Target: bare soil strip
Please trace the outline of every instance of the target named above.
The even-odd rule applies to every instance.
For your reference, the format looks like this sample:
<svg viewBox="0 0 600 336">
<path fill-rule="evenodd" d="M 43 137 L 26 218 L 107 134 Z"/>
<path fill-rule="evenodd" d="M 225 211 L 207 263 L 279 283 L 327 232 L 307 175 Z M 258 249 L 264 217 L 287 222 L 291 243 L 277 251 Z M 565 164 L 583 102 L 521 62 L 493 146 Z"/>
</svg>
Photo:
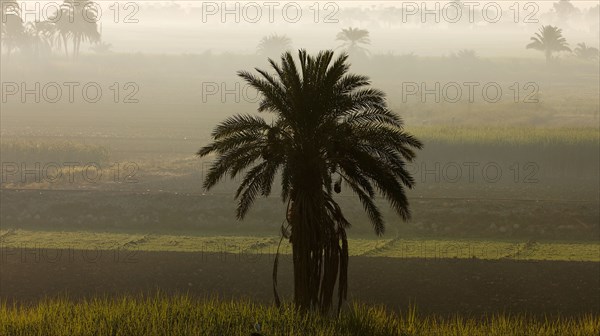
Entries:
<svg viewBox="0 0 600 336">
<path fill-rule="evenodd" d="M 600 313 L 600 263 L 590 262 L 530 261 L 461 259 L 414 259 L 371 257 L 351 257 L 349 273 L 349 298 L 365 302 L 384 304 L 390 309 L 405 311 L 410 303 L 415 303 L 420 313 L 450 315 L 457 313 L 467 316 L 483 316 L 496 313 L 525 313 L 537 316 L 561 314 L 566 316 Z M 272 302 L 271 272 L 273 254 L 248 254 L 164 252 L 155 252 L 123 250 L 90 250 L 14 249 L 2 248 L 0 258 L 0 298 L 8 302 L 33 303 L 47 297 L 66 295 L 74 299 L 96 296 L 119 296 L 125 294 L 146 294 L 160 291 L 166 293 L 188 293 L 193 296 L 248 297 L 261 302 Z M 279 284 L 281 293 L 292 293 L 291 255 L 282 255 L 280 261 Z"/>
</svg>

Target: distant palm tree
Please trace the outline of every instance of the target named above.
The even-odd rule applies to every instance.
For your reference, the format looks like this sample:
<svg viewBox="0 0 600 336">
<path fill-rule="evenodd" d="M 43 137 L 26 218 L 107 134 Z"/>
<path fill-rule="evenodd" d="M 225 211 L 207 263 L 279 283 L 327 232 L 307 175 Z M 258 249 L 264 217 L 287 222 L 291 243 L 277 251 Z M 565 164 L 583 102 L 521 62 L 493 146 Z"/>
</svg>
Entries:
<svg viewBox="0 0 600 336">
<path fill-rule="evenodd" d="M 290 38 L 285 35 L 273 34 L 262 38 L 258 46 L 258 54 L 263 56 L 272 57 L 276 55 L 279 55 L 287 50 L 291 49 L 292 41 Z"/>
<path fill-rule="evenodd" d="M 49 55 L 54 44 L 56 32 L 56 29 L 54 23 L 47 21 L 37 21 L 33 22 L 28 22 L 25 27 L 26 33 L 29 39 L 29 44 L 32 49 L 33 56 L 37 58 L 43 55 Z"/>
<path fill-rule="evenodd" d="M 453 58 L 465 61 L 476 61 L 478 58 L 477 54 L 474 50 L 470 49 L 462 49 L 457 52 L 458 53 L 452 54 Z"/>
<path fill-rule="evenodd" d="M 402 11 L 400 7 L 396 6 L 390 6 L 386 7 L 381 11 L 376 19 L 377 20 L 386 25 L 384 26 L 390 27 L 397 24 L 401 23 L 402 17 Z"/>
<path fill-rule="evenodd" d="M 528 49 L 533 49 L 545 52 L 546 61 L 549 62 L 552 60 L 552 55 L 554 52 L 567 51 L 571 51 L 566 40 L 562 35 L 562 30 L 558 27 L 547 25 L 549 26 L 542 26 L 539 31 L 539 33 L 535 33 L 535 37 L 531 37 L 532 42 L 525 47 Z"/>
<path fill-rule="evenodd" d="M 343 44 L 339 47 L 343 48 L 351 55 L 368 55 L 368 50 L 364 47 L 360 45 L 370 45 L 369 31 L 364 29 L 355 28 L 351 28 L 346 29 L 342 29 L 342 31 L 337 34 L 336 40 L 343 41 Z"/>
<path fill-rule="evenodd" d="M 65 0 L 65 3 L 69 3 L 73 4 L 75 19 L 72 39 L 73 41 L 74 57 L 77 58 L 80 50 L 81 42 L 85 42 L 94 43 L 100 41 L 100 34 L 98 28 L 97 20 L 99 19 L 97 10 L 93 4 L 93 0 Z"/>
<path fill-rule="evenodd" d="M 283 237 L 287 236 L 292 244 L 294 272 L 294 298 L 296 306 L 301 309 L 318 309 L 325 314 L 332 306 L 334 287 L 338 283 L 338 311 L 347 295 L 348 246 L 345 230 L 350 226 L 332 192 L 341 192 L 342 182 L 357 195 L 373 225 L 376 235 L 383 235 L 385 227 L 381 212 L 373 201 L 379 192 L 405 221 L 410 217 L 409 206 L 404 187 L 413 188 L 414 180 L 404 165 L 415 158 L 414 150 L 422 147 L 421 142 L 403 130 L 403 124 L 399 116 L 388 109 L 383 92 L 369 87 L 370 83 L 368 77 L 348 73 L 349 67 L 346 53 L 333 60 L 334 51 L 324 51 L 315 56 L 309 56 L 305 50 L 299 50 L 299 66 L 289 51 L 281 56 L 281 64 L 268 59 L 276 75 L 257 69 L 259 76 L 243 71 L 238 72 L 239 76 L 263 95 L 257 111 L 274 113 L 273 120 L 270 124 L 261 117 L 248 114 L 229 117 L 212 131 L 213 142 L 198 151 L 200 158 L 215 152 L 217 156 L 204 181 L 204 187 L 209 190 L 227 175 L 233 178 L 248 168 L 235 196 L 239 201 L 236 218 L 243 219 L 257 197 L 270 195 L 275 176 L 281 174 L 282 200 L 287 203 L 286 220 L 292 232 L 282 227 Z M 275 300 L 279 305 L 279 298 L 274 277 Z"/>
<path fill-rule="evenodd" d="M 2 42 L 4 45 L 6 50 L 7 60 L 9 60 L 12 51 L 22 45 L 24 36 L 24 29 L 23 22 L 19 16 L 13 14 L 5 15 L 5 20 L 2 31 Z"/>
<path fill-rule="evenodd" d="M 68 41 L 71 40 L 73 47 L 73 58 L 77 58 L 80 50 L 81 42 L 87 42 L 94 43 L 100 41 L 101 36 L 98 30 L 97 20 L 99 15 L 94 4 L 91 0 L 64 0 L 63 5 L 59 8 L 60 12 L 48 20 L 55 22 L 57 38 L 61 39 L 63 43 L 57 43 L 57 45 L 64 44 L 65 55 L 68 59 Z"/>
<path fill-rule="evenodd" d="M 599 51 L 598 49 L 593 47 L 589 47 L 584 43 L 579 43 L 573 52 L 577 55 L 576 56 L 582 59 L 598 59 L 599 57 Z"/>
<path fill-rule="evenodd" d="M 61 46 L 64 47 L 64 50 L 66 58 L 69 58 L 68 45 L 68 40 L 73 37 L 73 29 L 74 15 L 72 7 L 66 2 L 59 8 L 59 12 L 48 18 L 48 20 L 54 23 L 55 31 L 55 45 L 60 48 Z"/>
<path fill-rule="evenodd" d="M 25 37 L 25 29 L 23 21 L 21 17 L 21 10 L 19 5 L 14 1 L 1 1 L 0 4 L 2 8 L 1 29 L 0 34 L 2 42 L 5 48 L 7 61 L 10 60 L 11 52 L 23 44 Z"/>
</svg>

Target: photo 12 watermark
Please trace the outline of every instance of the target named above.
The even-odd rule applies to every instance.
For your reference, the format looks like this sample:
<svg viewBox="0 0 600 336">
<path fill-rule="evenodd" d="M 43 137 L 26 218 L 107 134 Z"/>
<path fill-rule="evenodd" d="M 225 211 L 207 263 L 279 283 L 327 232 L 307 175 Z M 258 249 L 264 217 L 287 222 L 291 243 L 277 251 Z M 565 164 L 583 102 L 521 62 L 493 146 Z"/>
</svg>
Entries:
<svg viewBox="0 0 600 336">
<path fill-rule="evenodd" d="M 116 82 L 105 84 L 93 81 L 87 82 L 72 81 L 58 82 L 53 81 L 49 82 L 9 82 L 2 82 L 2 103 L 49 103 L 53 104 L 58 103 L 88 103 L 92 104 L 102 102 L 109 102 L 117 104 L 135 104 L 140 102 L 138 95 L 140 88 L 136 82 L 126 82 L 122 83 Z"/>
<path fill-rule="evenodd" d="M 483 162 L 473 161 L 457 162 L 413 162 L 405 164 L 407 171 L 421 183 L 470 183 L 468 184 L 480 183 L 491 184 L 503 182 L 508 182 L 516 184 L 536 184 L 540 182 L 539 178 L 540 166 L 535 162 L 522 162 L 502 163 L 491 161 Z"/>
<path fill-rule="evenodd" d="M 132 24 L 140 22 L 139 16 L 140 4 L 135 1 L 93 1 L 85 0 L 63 1 L 32 1 L 2 0 L 2 23 L 6 23 L 11 15 L 20 17 L 24 22 L 28 21 L 33 22 L 43 22 L 64 25 L 74 25 L 96 24 L 104 20 L 114 23 Z"/>
<path fill-rule="evenodd" d="M 327 23 L 334 24 L 339 23 L 339 17 L 340 5 L 336 2 L 322 2 L 318 1 L 310 2 L 282 1 L 221 1 L 217 2 L 207 1 L 201 1 L 201 17 L 202 23 L 249 23 L 253 24 L 266 23 L 296 23 L 309 21 L 315 23 Z"/>
<path fill-rule="evenodd" d="M 103 182 L 126 183 L 138 183 L 138 179 L 139 165 L 134 162 L 116 162 L 107 164 L 91 162 L 1 162 L 0 184 L 13 183 L 47 183 L 52 184 L 57 183 L 66 184 L 95 184 Z"/>
<path fill-rule="evenodd" d="M 533 1 L 418 1 L 403 1 L 398 3 L 401 10 L 401 17 L 402 23 L 418 22 L 423 23 L 455 23 L 464 22 L 472 24 L 479 22 L 490 24 L 502 22 L 525 23 L 539 23 L 539 16 L 540 8 L 538 3 Z"/>
<path fill-rule="evenodd" d="M 244 82 L 214 82 L 202 82 L 201 87 L 201 91 L 202 103 L 218 102 L 219 103 L 258 103 L 263 97 L 256 88 L 252 87 L 251 85 Z"/>
<path fill-rule="evenodd" d="M 416 102 L 425 103 L 429 102 L 442 103 L 473 103 L 477 102 L 492 103 L 497 103 L 503 101 L 507 101 L 515 103 L 539 103 L 539 84 L 532 82 L 503 84 L 496 82 L 477 82 L 473 81 L 461 82 L 452 82 L 402 82 L 401 87 L 401 91 L 402 103 Z"/>
</svg>

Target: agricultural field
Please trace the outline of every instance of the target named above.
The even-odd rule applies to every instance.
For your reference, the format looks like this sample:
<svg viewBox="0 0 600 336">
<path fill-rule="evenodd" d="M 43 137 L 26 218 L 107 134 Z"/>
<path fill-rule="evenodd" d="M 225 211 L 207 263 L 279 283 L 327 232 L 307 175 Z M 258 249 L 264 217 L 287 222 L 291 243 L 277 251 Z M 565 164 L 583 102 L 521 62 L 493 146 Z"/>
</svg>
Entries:
<svg viewBox="0 0 600 336">
<path fill-rule="evenodd" d="M 254 3 L 174 1 L 82 2 L 63 0 L 53 18 L 36 20 L 24 2 L 2 0 L 0 144 L 0 336 L 141 335 L 271 336 L 276 335 L 511 336 L 600 335 L 600 33 L 600 5 L 592 1 L 562 0 L 521 2 L 484 2 L 471 5 L 462 0 L 410 3 L 403 1 L 278 2 L 272 7 Z M 61 18 L 80 19 L 77 9 L 98 22 L 61 22 Z M 263 10 L 257 21 L 247 19 L 253 10 Z M 302 15 L 289 21 L 293 11 Z"/>
<path fill-rule="evenodd" d="M 530 317 L 538 320 L 574 317 L 580 318 L 587 314 L 596 315 L 600 308 L 597 298 L 600 294 L 599 263 L 595 261 L 528 260 L 510 259 L 489 260 L 473 258 L 416 258 L 351 256 L 349 271 L 349 295 L 344 307 L 349 307 L 354 303 L 384 306 L 389 312 L 404 313 L 414 304 L 423 317 L 436 315 L 446 317 L 459 315 L 465 318 L 480 319 L 510 312 L 512 316 Z M 269 305 L 273 304 L 272 272 L 275 258 L 273 254 L 206 252 L 147 251 L 132 249 L 92 250 L 40 248 L 13 248 L 3 247 L 0 262 L 1 296 L 8 306 L 33 307 L 44 300 L 67 299 L 74 302 L 102 297 L 117 301 L 121 296 L 152 295 L 158 291 L 168 295 L 186 294 L 198 299 L 216 297 L 222 300 L 247 298 L 257 303 Z M 278 289 L 284 302 L 292 301 L 293 280 L 292 276 L 293 258 L 288 253 L 279 257 Z"/>
<path fill-rule="evenodd" d="M 599 133 L 593 127 L 558 128 L 465 126 L 455 127 L 439 125 L 410 127 L 427 145 L 413 166 L 418 186 L 409 193 L 414 218 L 406 224 L 394 219 L 392 211 L 380 202 L 388 223 L 385 236 L 375 236 L 356 198 L 343 191 L 339 199 L 353 225 L 349 231 L 350 277 L 349 299 L 340 318 L 300 317 L 291 313 L 280 314 L 273 306 L 271 275 L 284 206 L 273 198 L 258 200 L 246 221 L 235 220 L 233 195 L 238 181 L 230 179 L 208 194 L 199 185 L 211 160 L 202 162 L 192 154 L 205 139 L 81 138 L 32 137 L 25 139 L 2 137 L 2 162 L 62 162 L 99 163 L 103 176 L 91 182 L 82 177 L 88 167 L 59 167 L 63 179 L 35 181 L 35 177 L 13 173 L 0 191 L 0 282 L 2 335 L 89 333 L 90 328 L 115 334 L 155 333 L 248 335 L 259 322 L 264 336 L 309 333 L 324 335 L 449 335 L 596 335 L 599 328 L 598 313 L 600 249 L 597 183 Z M 470 183 L 465 169 L 461 181 L 453 182 L 442 171 L 453 162 L 464 162 L 498 163 L 505 174 L 500 181 L 488 183 L 479 175 Z M 291 302 L 291 244 L 284 238 L 280 248 L 279 282 L 284 301 Z M 116 175 L 115 163 L 135 163 L 135 170 Z M 441 173 L 426 175 L 436 163 L 441 163 Z M 135 183 L 126 183 L 130 172 Z M 535 170 L 524 165 L 533 161 Z"/>
<path fill-rule="evenodd" d="M 190 236 L 155 234 L 137 234 L 98 232 L 78 232 L 4 230 L 0 232 L 0 246 L 5 249 L 30 249 L 103 250 L 160 251 L 241 254 L 275 254 L 279 246 L 280 237 L 274 236 L 253 237 L 249 236 Z M 429 239 L 406 239 L 402 238 L 384 239 L 349 239 L 350 256 L 438 259 L 450 259 L 517 260 L 600 261 L 600 242 L 558 242 L 512 241 Z M 282 240 L 280 254 L 291 254 L 291 246 L 287 240 Z"/>
<path fill-rule="evenodd" d="M 81 162 L 82 166 L 50 168 L 49 175 L 63 174 L 57 182 L 16 173 L 3 179 L 0 194 L 0 299 L 0 335 L 48 334 L 53 335 L 90 334 L 92 329 L 102 334 L 152 334 L 249 335 L 260 322 L 262 335 L 367 335 L 596 335 L 599 329 L 600 215 L 598 207 L 598 130 L 580 126 L 567 128 L 427 125 L 409 127 L 426 145 L 412 168 L 418 185 L 408 193 L 414 218 L 405 223 L 395 219 L 392 210 L 378 200 L 388 221 L 385 236 L 375 236 L 356 198 L 343 190 L 338 199 L 354 226 L 349 230 L 349 298 L 340 318 L 303 317 L 288 311 L 282 314 L 273 306 L 272 271 L 285 206 L 273 197 L 259 200 L 244 222 L 236 220 L 233 196 L 238 180 L 228 180 L 207 194 L 200 184 L 211 159 L 201 161 L 193 155 L 206 136 L 150 139 L 146 137 L 2 137 L 2 162 L 41 163 Z M 284 302 L 290 303 L 293 290 L 291 244 L 282 240 L 278 281 Z M 500 181 L 486 181 L 479 170 L 471 182 L 465 162 L 495 163 L 504 171 Z M 82 175 L 98 168 L 82 165 L 88 162 L 98 163 L 102 171 L 101 179 L 87 180 Z M 454 162 L 463 167 L 461 180 L 456 182 L 446 173 Z M 439 162 L 440 170 L 427 174 Z"/>
</svg>

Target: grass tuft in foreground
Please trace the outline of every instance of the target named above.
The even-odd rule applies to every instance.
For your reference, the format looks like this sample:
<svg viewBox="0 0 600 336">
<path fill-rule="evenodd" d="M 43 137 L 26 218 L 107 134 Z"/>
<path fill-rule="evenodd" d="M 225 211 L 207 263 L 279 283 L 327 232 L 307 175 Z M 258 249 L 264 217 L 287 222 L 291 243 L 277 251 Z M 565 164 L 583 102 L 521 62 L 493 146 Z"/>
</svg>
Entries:
<svg viewBox="0 0 600 336">
<path fill-rule="evenodd" d="M 395 315 L 380 307 L 356 304 L 336 318 L 324 317 L 314 314 L 300 314 L 289 306 L 279 309 L 273 306 L 256 304 L 246 300 L 236 300 L 230 301 L 214 299 L 198 300 L 185 296 L 169 296 L 159 294 L 148 297 L 123 297 L 119 299 L 98 298 L 77 302 L 61 299 L 49 299 L 32 306 L 20 306 L 3 303 L 0 307 L 0 335 L 164 335 L 251 335 L 259 323 L 261 327 L 261 335 L 400 335 L 404 336 L 415 335 L 467 335 L 471 336 L 482 335 L 518 335 L 522 336 L 533 335 L 600 335 L 600 317 L 591 315 L 574 318 L 562 318 L 541 320 L 523 316 L 495 316 L 482 320 L 467 319 L 457 316 L 453 318 L 420 317 L 413 308 L 405 314 Z"/>
</svg>

